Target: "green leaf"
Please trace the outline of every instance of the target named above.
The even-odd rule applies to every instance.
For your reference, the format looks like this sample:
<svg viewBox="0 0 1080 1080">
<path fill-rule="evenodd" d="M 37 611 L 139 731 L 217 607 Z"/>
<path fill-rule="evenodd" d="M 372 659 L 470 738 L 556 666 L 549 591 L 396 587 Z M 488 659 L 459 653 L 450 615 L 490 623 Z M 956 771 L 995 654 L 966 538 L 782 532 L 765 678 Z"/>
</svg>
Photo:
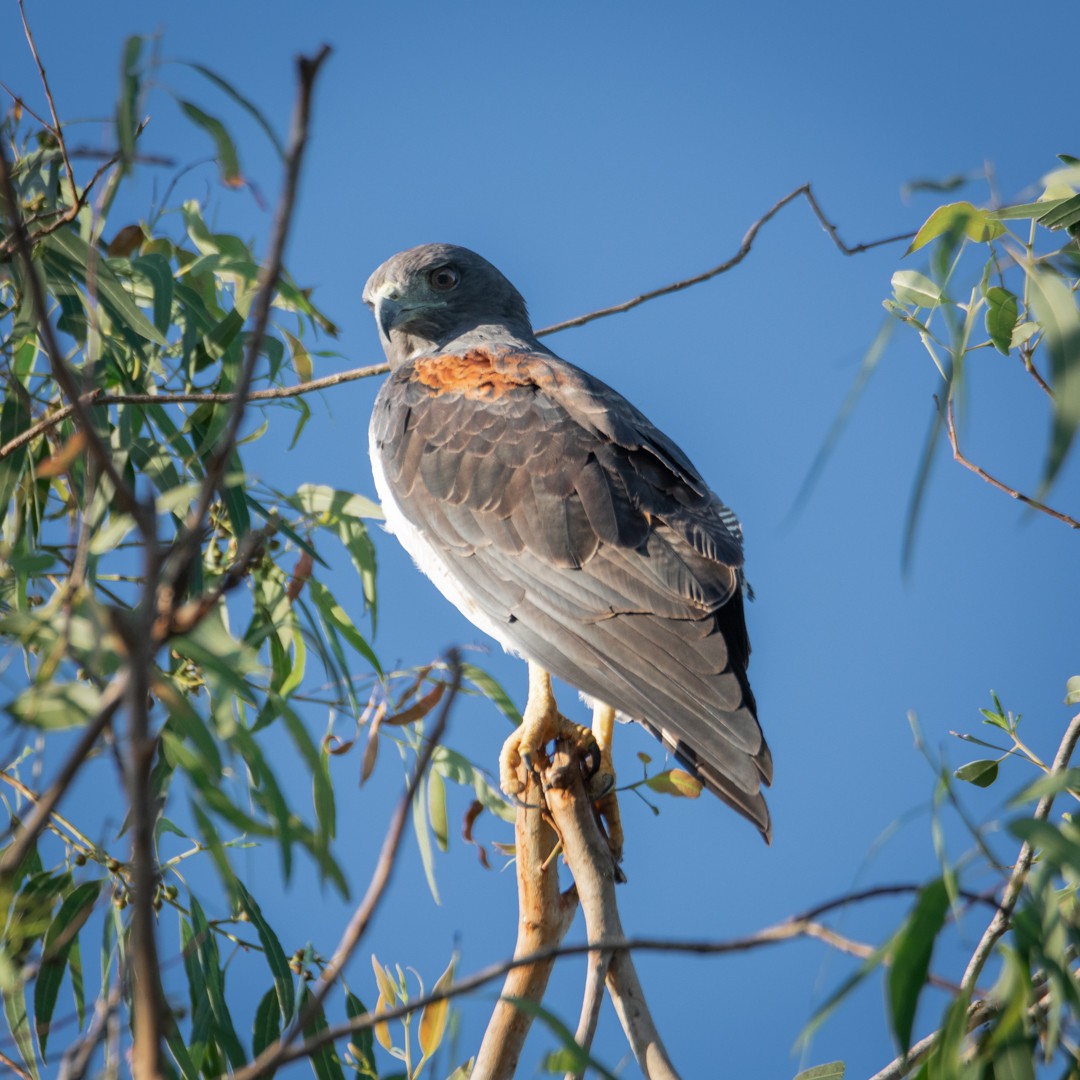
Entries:
<svg viewBox="0 0 1080 1080">
<path fill-rule="evenodd" d="M 1080 193 L 1057 203 L 1038 218 L 1038 223 L 1052 230 L 1069 229 L 1080 223 Z"/>
<path fill-rule="evenodd" d="M 238 1068 L 246 1063 L 246 1056 L 235 1031 L 225 995 L 224 978 L 220 966 L 216 941 L 199 901 L 191 894 L 190 900 L 194 938 L 205 992 L 213 1017 L 212 1029 L 215 1038 L 224 1051 L 233 1068 Z"/>
<path fill-rule="evenodd" d="M 42 1060 L 46 1061 L 46 1052 L 50 1023 L 73 945 L 79 932 L 91 914 L 104 882 L 100 879 L 76 886 L 63 900 L 44 936 L 41 962 L 34 988 L 34 1008 L 35 1024 Z"/>
<path fill-rule="evenodd" d="M 46 730 L 59 730 L 82 726 L 97 712 L 100 704 L 101 692 L 94 686 L 88 683 L 77 682 L 73 683 L 49 683 L 30 686 L 13 702 L 6 709 L 17 722 Z"/>
<path fill-rule="evenodd" d="M 1012 338 L 1018 315 L 1018 301 L 1016 296 L 1004 288 L 994 286 L 987 289 L 985 294 L 988 304 L 985 320 L 987 332 L 996 349 L 1004 355 L 1008 355 L 1012 344 Z"/>
<path fill-rule="evenodd" d="M 437 905 L 441 903 L 435 875 L 434 856 L 425 805 L 425 791 L 427 779 L 422 777 L 412 802 L 412 813 L 414 829 L 425 875 L 433 900 Z"/>
<path fill-rule="evenodd" d="M 913 911 L 895 938 L 892 949 L 892 964 L 887 977 L 887 988 L 891 1025 L 899 1047 L 905 1054 L 910 1047 L 912 1031 L 919 997 L 928 977 L 930 962 L 936 938 L 943 926 L 949 909 L 948 891 L 944 880 L 938 879 L 922 889 Z"/>
<path fill-rule="evenodd" d="M 1080 313 L 1077 309 L 1075 296 L 1061 278 L 1049 271 L 1033 269 L 1029 271 L 1031 306 L 1044 331 L 1044 340 L 1050 353 L 1054 392 L 1054 417 L 1050 446 L 1044 472 L 1043 485 L 1047 488 L 1053 483 L 1070 449 L 1080 421 Z"/>
<path fill-rule="evenodd" d="M 378 1077 L 374 1059 L 374 1036 L 371 1026 L 353 1032 L 351 1037 L 350 1048 L 360 1067 L 362 1074 L 374 1077 Z M 348 1019 L 353 1020 L 368 1014 L 368 1010 L 360 998 L 353 993 L 346 991 L 346 1011 Z"/>
<path fill-rule="evenodd" d="M 277 152 L 279 157 L 283 159 L 285 155 L 284 148 L 279 138 L 263 114 L 249 99 L 242 95 L 229 83 L 210 69 L 198 63 L 192 62 L 183 62 L 187 66 L 197 71 L 228 95 L 233 101 L 249 113 L 262 129 L 269 139 Z"/>
<path fill-rule="evenodd" d="M 1005 233 L 1005 228 L 986 211 L 977 208 L 969 202 L 962 201 L 937 208 L 922 226 L 905 254 L 910 254 L 947 232 L 961 232 L 976 243 L 987 242 Z"/>
<path fill-rule="evenodd" d="M 240 171 L 238 156 L 234 142 L 222 122 L 188 101 L 178 100 L 179 105 L 187 117 L 209 134 L 215 145 L 216 153 L 222 179 L 227 186 L 234 187 L 243 186 L 244 180 Z"/>
<path fill-rule="evenodd" d="M 117 136 L 125 172 L 129 167 L 134 154 L 135 137 L 138 121 L 136 116 L 140 87 L 139 61 L 143 44 L 143 37 L 133 35 L 126 39 L 122 52 L 121 75 L 121 93 L 117 108 L 116 120 Z"/>
<path fill-rule="evenodd" d="M 678 768 L 674 768 L 648 778 L 645 782 L 650 789 L 658 793 L 687 798 L 698 798 L 704 786 L 702 782 L 684 770 Z"/>
<path fill-rule="evenodd" d="M 997 778 L 999 770 L 999 762 L 995 760 L 982 759 L 970 762 L 960 767 L 955 771 L 954 776 L 958 779 L 975 785 L 984 788 L 991 786 Z"/>
<path fill-rule="evenodd" d="M 328 1043 L 310 1055 L 309 1059 L 317 1080 L 344 1080 L 344 1074 L 336 1048 L 333 1043 Z M 327 1020 L 321 1005 L 303 1029 L 304 1040 L 309 1040 L 328 1028 Z M 305 986 L 302 990 L 300 1005 L 301 1015 L 305 1012 L 313 999 Z"/>
<path fill-rule="evenodd" d="M 1080 675 L 1070 677 L 1067 681 L 1064 704 L 1069 705 L 1080 704 Z"/>
<path fill-rule="evenodd" d="M 1021 792 L 1011 799 L 1009 805 L 1014 807 L 1037 800 L 1048 794 L 1056 794 L 1069 789 L 1080 791 L 1080 768 L 1074 767 L 1060 772 L 1054 772 L 1048 775 L 1044 775 L 1026 787 Z"/>
<path fill-rule="evenodd" d="M 34 1080 L 39 1080 L 40 1076 L 26 1009 L 25 991 L 21 985 L 3 992 L 3 1007 L 8 1026 L 27 1071 Z"/>
<path fill-rule="evenodd" d="M 172 322 L 171 318 L 174 281 L 171 267 L 168 261 L 163 255 L 156 253 L 133 257 L 131 263 L 133 270 L 145 278 L 151 285 L 153 292 L 153 323 L 163 337 L 167 336 Z"/>
<path fill-rule="evenodd" d="M 445 783 L 441 774 L 433 768 L 428 777 L 428 814 L 431 826 L 439 849 L 445 853 L 448 849 L 448 826 Z"/>
<path fill-rule="evenodd" d="M 273 977 L 282 1018 L 286 1023 L 292 1018 L 295 1005 L 293 978 L 288 962 L 278 938 L 262 913 L 257 903 L 242 883 L 237 879 L 236 884 L 241 904 L 255 928 Z"/>
<path fill-rule="evenodd" d="M 836 1061 L 801 1071 L 793 1080 L 843 1080 L 845 1073 L 845 1065 L 843 1061 Z"/>
<path fill-rule="evenodd" d="M 277 1040 L 281 1032 L 281 1016 L 276 988 L 271 988 L 264 994 L 257 1008 L 253 1024 L 252 1056 L 257 1057 L 273 1042 Z"/>
<path fill-rule="evenodd" d="M 1039 219 L 1068 200 L 1064 198 L 1038 201 L 1033 203 L 1022 204 L 1006 207 L 990 212 L 989 217 L 995 220 L 1020 220 Z"/>
<path fill-rule="evenodd" d="M 473 686 L 496 705 L 500 712 L 516 726 L 521 725 L 522 717 L 520 711 L 502 686 L 490 675 L 482 669 L 464 662 L 461 666 L 462 676 L 465 681 Z"/>
<path fill-rule="evenodd" d="M 123 329 L 140 338 L 162 347 L 167 346 L 167 340 L 138 306 L 126 287 L 108 263 L 103 262 L 95 256 L 94 290 L 111 318 Z M 91 251 L 88 244 L 73 229 L 61 229 L 42 239 L 48 262 L 86 287 Z"/>
<path fill-rule="evenodd" d="M 920 272 L 912 270 L 896 271 L 892 276 L 891 281 L 895 297 L 900 303 L 909 304 L 923 308 L 935 308 L 943 301 L 942 293 L 939 286 Z"/>
<path fill-rule="evenodd" d="M 313 366 L 310 354 L 302 342 L 287 330 L 282 327 L 281 332 L 289 344 L 293 366 L 298 378 L 302 382 L 311 381 L 313 374 Z"/>
</svg>

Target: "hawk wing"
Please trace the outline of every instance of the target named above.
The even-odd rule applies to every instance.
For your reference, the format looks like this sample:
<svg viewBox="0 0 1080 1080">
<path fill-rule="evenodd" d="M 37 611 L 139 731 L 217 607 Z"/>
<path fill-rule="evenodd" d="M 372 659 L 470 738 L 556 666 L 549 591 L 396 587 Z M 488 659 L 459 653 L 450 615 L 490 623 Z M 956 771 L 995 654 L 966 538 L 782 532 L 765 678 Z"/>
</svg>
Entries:
<svg viewBox="0 0 1080 1080">
<path fill-rule="evenodd" d="M 769 835 L 769 814 L 760 788 L 772 780 L 772 764 L 745 672 L 750 652 L 743 614 L 742 539 L 737 517 L 712 493 L 684 454 L 613 389 L 550 354 L 493 348 L 411 361 L 396 368 L 379 392 L 372 420 L 371 447 L 378 485 L 398 537 L 443 591 L 482 629 L 580 690 L 642 724 L 665 743 L 712 791 Z"/>
</svg>

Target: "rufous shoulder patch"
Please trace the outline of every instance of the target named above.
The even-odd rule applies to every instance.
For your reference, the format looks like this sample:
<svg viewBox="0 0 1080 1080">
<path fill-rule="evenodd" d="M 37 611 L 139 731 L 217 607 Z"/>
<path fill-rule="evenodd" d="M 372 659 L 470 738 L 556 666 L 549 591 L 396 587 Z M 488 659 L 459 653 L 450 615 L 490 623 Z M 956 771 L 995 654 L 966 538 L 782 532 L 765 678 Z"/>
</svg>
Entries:
<svg viewBox="0 0 1080 1080">
<path fill-rule="evenodd" d="M 460 355 L 444 355 L 422 359 L 415 363 L 411 378 L 434 391 L 436 395 L 454 392 L 473 399 L 494 400 L 513 390 L 530 385 L 533 381 L 519 366 L 517 371 L 507 370 L 498 357 L 481 349 L 475 349 Z"/>
</svg>

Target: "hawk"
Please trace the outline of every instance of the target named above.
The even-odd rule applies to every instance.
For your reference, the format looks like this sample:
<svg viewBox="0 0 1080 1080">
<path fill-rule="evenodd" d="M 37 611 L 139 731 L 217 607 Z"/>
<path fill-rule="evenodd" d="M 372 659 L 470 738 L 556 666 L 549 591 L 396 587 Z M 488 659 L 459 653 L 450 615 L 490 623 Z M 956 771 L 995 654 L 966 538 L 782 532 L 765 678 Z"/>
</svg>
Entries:
<svg viewBox="0 0 1080 1080">
<path fill-rule="evenodd" d="M 517 767 L 565 731 L 549 687 L 552 674 L 571 684 L 600 707 L 642 724 L 716 795 L 756 825 L 768 843 L 772 826 L 761 788 L 772 780 L 772 763 L 746 673 L 750 649 L 744 616 L 743 537 L 738 518 L 711 490 L 685 454 L 614 389 L 552 353 L 535 337 L 523 297 L 497 268 L 469 249 L 429 243 L 397 254 L 370 275 L 362 299 L 373 310 L 391 370 L 376 399 L 370 427 L 370 455 L 387 524 L 424 573 L 476 626 L 529 663 L 530 687 L 523 721 L 500 756 L 501 784 L 510 795 L 522 790 Z M 609 754 L 610 719 L 600 749 Z"/>
</svg>

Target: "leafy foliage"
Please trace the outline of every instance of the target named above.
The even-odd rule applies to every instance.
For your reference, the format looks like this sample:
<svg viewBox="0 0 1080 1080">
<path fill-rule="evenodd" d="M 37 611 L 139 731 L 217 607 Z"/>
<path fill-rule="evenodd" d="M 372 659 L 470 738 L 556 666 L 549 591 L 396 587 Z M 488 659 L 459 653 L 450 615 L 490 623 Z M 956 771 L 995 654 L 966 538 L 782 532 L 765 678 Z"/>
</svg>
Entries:
<svg viewBox="0 0 1080 1080">
<path fill-rule="evenodd" d="M 294 430 L 294 446 L 312 412 L 290 383 L 310 379 L 336 327 L 285 271 L 273 286 L 270 332 L 258 343 L 252 430 L 232 447 L 191 563 L 164 600 L 149 577 L 139 524 L 102 471 L 62 390 L 38 323 L 9 212 L 0 233 L 0 373 L 5 389 L 0 415 L 0 641 L 22 664 L 19 690 L 1 705 L 27 745 L 0 773 L 11 818 L 8 853 L 16 851 L 15 827 L 41 795 L 30 786 L 40 761 L 61 759 L 73 749 L 72 736 L 107 728 L 126 675 L 129 647 L 124 628 L 135 624 L 149 597 L 161 610 L 148 680 L 154 754 L 150 773 L 158 872 L 152 904 L 162 928 L 172 921 L 188 990 L 184 1004 L 170 994 L 165 1039 L 178 1074 L 193 1080 L 243 1066 L 303 1015 L 321 959 L 309 946 L 289 956 L 257 899 L 235 872 L 237 850 L 257 844 L 275 846 L 286 883 L 301 859 L 343 896 L 350 886 L 335 846 L 337 808 L 328 763 L 358 741 L 336 733 L 347 723 L 370 736 L 369 774 L 380 742 L 394 743 L 409 768 L 422 743 L 424 719 L 446 689 L 442 665 L 388 673 L 379 661 L 361 615 L 376 627 L 375 553 L 366 529 L 380 507 L 365 496 L 312 483 L 281 492 L 247 472 L 249 458 L 269 431 Z M 0 125 L 4 145 L 16 148 L 12 171 L 18 212 L 31 235 L 33 263 L 66 364 L 83 390 L 95 435 L 130 488 L 151 502 L 163 562 L 176 556 L 235 407 L 230 399 L 253 339 L 249 321 L 261 285 L 262 257 L 247 240 L 212 226 L 208 206 L 184 193 L 182 169 L 169 188 L 176 200 L 135 221 L 125 182 L 137 163 L 151 62 L 141 39 L 126 43 L 115 134 L 117 148 L 93 199 L 68 168 L 56 132 L 28 125 L 17 108 Z M 135 878 L 124 835 L 102 812 L 101 821 L 50 817 L 48 834 L 0 874 L 0 980 L 10 1038 L 32 1076 L 58 1055 L 54 1020 L 65 984 L 73 997 L 78 1028 L 85 1029 L 88 993 L 100 1013 L 132 1009 L 130 959 Z M 448 841 L 445 781 L 467 785 L 490 810 L 507 811 L 480 771 L 451 749 L 441 748 L 419 797 L 415 823 L 445 851 Z M 257 1007 L 251 1040 L 240 1031 L 227 975 L 234 948 L 261 958 L 270 987 Z M 180 111 L 211 140 L 224 189 L 249 185 L 219 107 L 184 100 Z M 370 1035 L 359 1032 L 343 1058 L 331 1043 L 311 1059 L 318 1076 L 342 1076 L 344 1060 L 363 1075 L 378 1076 Z M 419 1017 L 419 1054 L 409 1076 L 426 1067 L 447 1030 L 449 1002 Z M 283 154 L 273 127 L 251 102 L 218 75 L 196 65 L 214 95 L 252 115 Z M 306 773 L 312 796 L 305 808 L 270 751 L 271 740 L 289 744 L 291 767 Z M 94 988 L 82 966 L 90 932 L 103 934 L 100 986 Z M 503 691 L 482 670 L 469 668 L 469 688 L 512 710 Z M 115 763 L 104 753 L 84 765 L 96 783 L 117 787 Z M 313 705 L 329 710 L 328 736 L 320 743 L 305 723 Z M 360 585 L 327 572 L 339 549 Z M 100 1022 L 67 1043 L 93 1048 L 101 1037 Z M 326 1013 L 313 1009 L 304 1033 L 326 1029 Z M 350 994 L 335 1005 L 360 1016 L 359 1000 Z M 432 845 L 426 845 L 424 866 L 435 889 Z M 345 592 L 362 596 L 364 611 L 355 611 Z"/>
</svg>

